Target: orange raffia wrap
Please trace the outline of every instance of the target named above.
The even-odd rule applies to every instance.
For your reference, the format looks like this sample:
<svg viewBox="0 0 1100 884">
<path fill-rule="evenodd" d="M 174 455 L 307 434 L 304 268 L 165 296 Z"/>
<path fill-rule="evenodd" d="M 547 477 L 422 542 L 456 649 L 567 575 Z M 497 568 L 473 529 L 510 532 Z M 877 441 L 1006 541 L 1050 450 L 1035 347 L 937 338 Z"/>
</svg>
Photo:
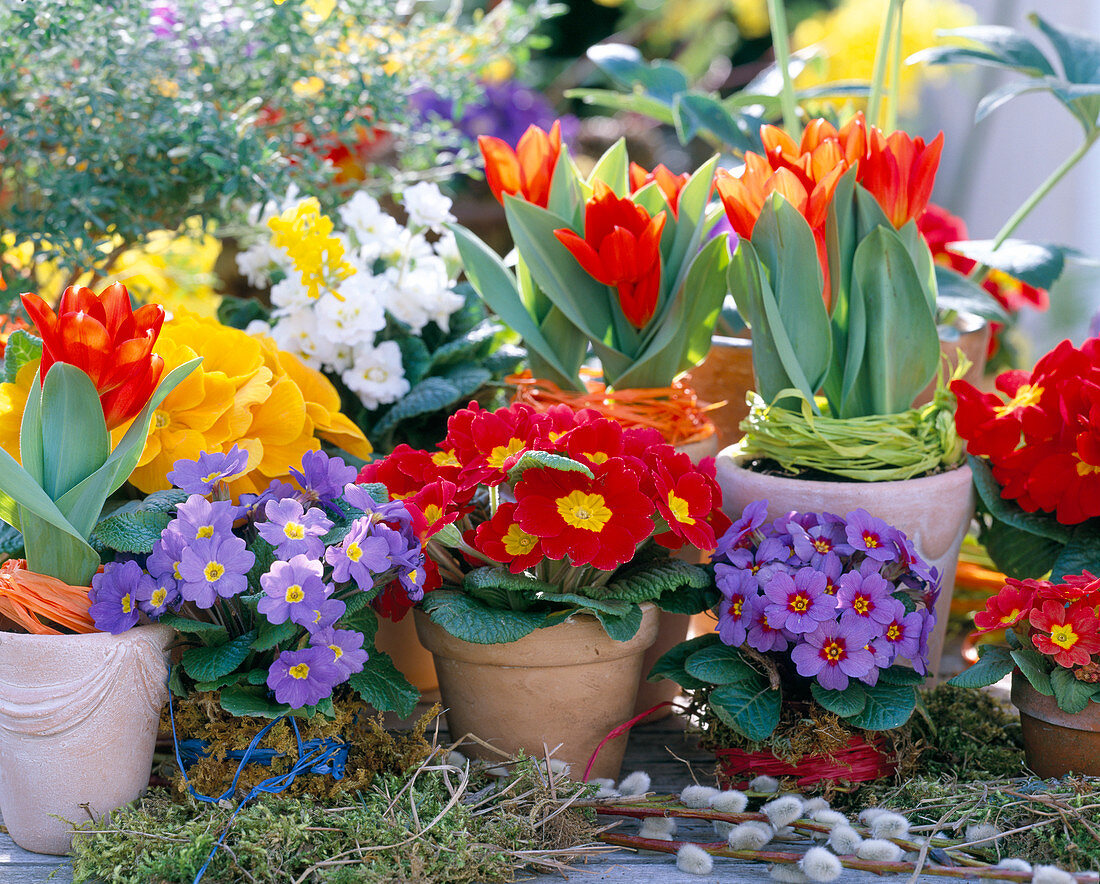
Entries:
<svg viewBox="0 0 1100 884">
<path fill-rule="evenodd" d="M 0 565 L 0 619 L 7 618 L 31 634 L 46 635 L 59 635 L 64 633 L 42 623 L 42 617 L 75 633 L 91 633 L 97 631 L 88 612 L 89 605 L 88 588 L 71 586 L 55 578 L 27 570 L 25 560 L 9 560 Z"/>
<path fill-rule="evenodd" d="M 586 379 L 587 393 L 563 390 L 550 381 L 533 378 L 529 372 L 508 377 L 506 381 L 517 388 L 512 401 L 528 405 L 539 412 L 544 412 L 555 406 L 564 404 L 576 411 L 586 408 L 595 410 L 602 416 L 614 420 L 625 427 L 651 427 L 659 431 L 668 443 L 676 445 L 702 441 L 715 434 L 715 426 L 705 412 L 719 406 L 701 402 L 693 390 L 680 380 L 667 387 L 608 391 L 603 383 L 592 378 Z"/>
</svg>

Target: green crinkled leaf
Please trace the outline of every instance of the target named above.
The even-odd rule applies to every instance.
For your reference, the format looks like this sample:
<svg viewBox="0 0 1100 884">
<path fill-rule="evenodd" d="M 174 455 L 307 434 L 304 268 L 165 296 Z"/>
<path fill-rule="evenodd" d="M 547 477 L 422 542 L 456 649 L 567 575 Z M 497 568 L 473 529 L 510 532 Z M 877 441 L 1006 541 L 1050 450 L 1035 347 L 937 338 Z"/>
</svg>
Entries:
<svg viewBox="0 0 1100 884">
<path fill-rule="evenodd" d="M 1037 534 L 1064 544 L 1070 539 L 1071 528 L 1059 523 L 1048 514 L 1026 512 L 1014 501 L 1001 497 L 1001 488 L 993 477 L 989 465 L 984 459 L 969 455 L 968 462 L 972 469 L 975 487 L 979 494 L 984 505 L 995 518 L 1028 533 Z"/>
<path fill-rule="evenodd" d="M 191 648 L 185 651 L 181 659 L 181 665 L 188 676 L 197 682 L 211 681 L 231 672 L 243 663 L 252 651 L 251 644 L 256 639 L 256 631 L 251 631 L 225 643 Z"/>
<path fill-rule="evenodd" d="M 1071 714 L 1082 712 L 1088 706 L 1098 689 L 1098 685 L 1081 681 L 1075 678 L 1071 670 L 1058 666 L 1051 673 L 1050 680 L 1056 702 L 1060 709 Z"/>
<path fill-rule="evenodd" d="M 364 648 L 373 646 L 378 628 L 378 617 L 373 609 L 368 604 L 363 606 L 358 610 L 352 613 L 347 613 L 339 620 L 338 628 L 353 630 L 360 633 L 364 636 Z"/>
<path fill-rule="evenodd" d="M 459 390 L 459 399 L 465 399 L 471 397 L 485 384 L 491 380 L 491 373 L 485 368 L 479 365 L 463 364 L 451 368 L 445 375 L 446 379 Z"/>
<path fill-rule="evenodd" d="M 604 587 L 591 589 L 592 595 L 601 598 L 612 598 L 635 602 L 659 600 L 666 592 L 672 592 L 685 586 L 703 589 L 710 585 L 710 579 L 703 568 L 673 558 L 639 565 L 629 564 L 616 573 L 616 577 Z"/>
<path fill-rule="evenodd" d="M 268 572 L 277 558 L 274 547 L 263 538 L 257 536 L 249 546 L 255 557 L 255 561 L 247 576 L 248 584 L 251 592 L 255 594 L 262 593 L 263 588 L 260 582 L 261 577 Z"/>
<path fill-rule="evenodd" d="M 253 651 L 266 651 L 292 639 L 301 632 L 302 627 L 290 620 L 280 624 L 272 624 L 260 615 L 257 619 L 259 623 L 255 637 L 250 646 Z"/>
<path fill-rule="evenodd" d="M 291 712 L 290 706 L 277 703 L 266 687 L 252 688 L 239 686 L 228 687 L 222 690 L 219 697 L 221 707 L 233 717 L 259 717 L 273 719 Z"/>
<path fill-rule="evenodd" d="M 464 586 L 467 591 L 476 593 L 491 589 L 495 589 L 524 594 L 532 596 L 537 593 L 557 593 L 561 587 L 521 574 L 513 574 L 506 568 L 498 566 L 485 566 L 469 572 L 464 579 Z"/>
<path fill-rule="evenodd" d="M 235 671 L 219 677 L 210 681 L 195 682 L 195 690 L 198 692 L 211 692 L 219 690 L 224 687 L 248 681 L 248 676 L 255 672 L 263 673 L 264 677 L 260 682 L 249 682 L 255 684 L 263 683 L 266 680 L 267 670 L 253 670 L 247 673 L 243 673 Z"/>
<path fill-rule="evenodd" d="M 151 553 L 162 533 L 174 516 L 169 512 L 159 511 L 135 511 L 121 512 L 117 511 L 98 523 L 90 539 L 93 546 L 127 553 L 140 554 Z"/>
<path fill-rule="evenodd" d="M 420 697 L 420 693 L 395 666 L 388 654 L 376 650 L 370 653 L 363 670 L 350 678 L 350 685 L 358 694 L 362 700 L 380 711 L 395 711 L 402 719 L 411 716 Z"/>
<path fill-rule="evenodd" d="M 607 614 L 597 608 L 586 606 L 585 613 L 590 613 L 597 617 L 609 637 L 616 641 L 626 641 L 634 637 L 641 625 L 643 616 L 640 606 L 636 604 L 630 604 L 625 614 L 618 616 Z"/>
<path fill-rule="evenodd" d="M 406 335 L 396 339 L 401 352 L 401 361 L 405 376 L 411 387 L 415 385 L 426 376 L 432 364 L 432 356 L 422 338 L 414 335 Z"/>
<path fill-rule="evenodd" d="M 599 612 L 614 617 L 620 617 L 628 615 L 631 609 L 631 603 L 619 600 L 598 600 L 582 595 L 574 593 L 548 593 L 544 592 L 538 594 L 539 600 L 557 605 L 574 606 L 594 613 Z"/>
<path fill-rule="evenodd" d="M 718 634 L 712 633 L 679 643 L 659 658 L 647 675 L 647 681 L 656 682 L 666 678 L 675 681 L 687 690 L 695 690 L 708 687 L 708 683 L 688 675 L 685 666 L 686 660 L 694 654 L 719 642 Z"/>
<path fill-rule="evenodd" d="M 767 739 L 778 725 L 782 702 L 781 690 L 773 690 L 764 678 L 760 677 L 757 681 L 744 681 L 723 685 L 710 692 L 708 705 L 721 721 L 749 740 L 755 742 Z"/>
<path fill-rule="evenodd" d="M 656 603 L 662 610 L 671 613 L 693 615 L 709 610 L 717 604 L 720 598 L 720 594 L 714 586 L 700 587 L 687 585 L 671 591 L 663 593 Z"/>
<path fill-rule="evenodd" d="M 848 687 L 842 691 L 826 689 L 815 681 L 811 683 L 810 690 L 816 702 L 827 710 L 845 719 L 849 719 L 865 710 L 867 702 L 867 693 L 862 684 L 854 680 L 850 680 Z"/>
<path fill-rule="evenodd" d="M 439 377 L 427 377 L 414 386 L 399 400 L 395 403 L 375 427 L 376 435 L 383 436 L 391 432 L 401 421 L 414 417 L 444 410 L 455 404 L 464 395 L 458 386 L 445 378 Z"/>
<path fill-rule="evenodd" d="M 217 641 L 228 638 L 228 633 L 224 627 L 218 624 L 207 621 L 195 620 L 169 611 L 160 616 L 158 622 L 171 627 L 183 634 L 195 635 L 207 641 Z"/>
<path fill-rule="evenodd" d="M 895 665 L 880 671 L 879 676 L 879 681 L 890 684 L 901 685 L 922 685 L 926 680 L 927 676 L 919 674 L 913 669 L 909 667 L 900 665 Z"/>
<path fill-rule="evenodd" d="M 1028 532 L 995 518 L 981 532 L 980 539 L 997 569 L 1016 579 L 1039 578 L 1051 571 L 1065 546 L 1062 542 Z"/>
<path fill-rule="evenodd" d="M 492 350 L 496 339 L 504 330 L 504 326 L 495 320 L 487 319 L 481 322 L 463 336 L 445 343 L 431 353 L 431 368 L 456 365 L 482 359 Z"/>
<path fill-rule="evenodd" d="M 709 644 L 691 655 L 684 661 L 684 668 L 688 675 L 710 684 L 719 685 L 758 679 L 760 674 L 744 660 L 738 650 L 723 644 Z"/>
<path fill-rule="evenodd" d="M 849 724 L 867 730 L 889 730 L 903 725 L 910 717 L 915 707 L 917 695 L 914 687 L 880 682 L 872 687 L 864 687 L 866 695 L 866 703 L 862 711 L 848 719 Z"/>
<path fill-rule="evenodd" d="M 9 558 L 23 558 L 24 544 L 22 534 L 13 527 L 5 523 L 0 522 L 0 554 L 7 556 Z"/>
<path fill-rule="evenodd" d="M 1069 541 L 1059 554 L 1051 570 L 1051 581 L 1059 584 L 1067 575 L 1079 575 L 1086 570 L 1094 573 L 1100 566 L 1100 528 L 1091 521 L 1086 521 L 1074 527 Z"/>
<path fill-rule="evenodd" d="M 1045 696 L 1054 696 L 1054 690 L 1051 681 L 1050 672 L 1053 665 L 1048 658 L 1031 648 L 1019 648 L 1011 651 L 1011 657 L 1015 663 L 1034 689 Z"/>
<path fill-rule="evenodd" d="M 437 590 L 427 594 L 421 604 L 423 609 L 435 623 L 457 638 L 476 644 L 494 644 L 515 642 L 546 624 L 546 615 L 542 613 L 495 608 L 487 606 L 463 592 L 444 590 Z"/>
<path fill-rule="evenodd" d="M 581 472 L 591 479 L 594 475 L 588 466 L 563 455 L 545 451 L 528 450 L 521 453 L 516 462 L 508 473 L 508 480 L 513 483 L 519 480 L 523 473 L 530 469 L 552 469 L 562 471 L 572 471 Z"/>
<path fill-rule="evenodd" d="M 16 329 L 8 338 L 4 352 L 4 380 L 8 383 L 14 383 L 20 369 L 29 362 L 40 358 L 42 354 L 42 343 L 41 339 L 22 329 Z"/>
</svg>

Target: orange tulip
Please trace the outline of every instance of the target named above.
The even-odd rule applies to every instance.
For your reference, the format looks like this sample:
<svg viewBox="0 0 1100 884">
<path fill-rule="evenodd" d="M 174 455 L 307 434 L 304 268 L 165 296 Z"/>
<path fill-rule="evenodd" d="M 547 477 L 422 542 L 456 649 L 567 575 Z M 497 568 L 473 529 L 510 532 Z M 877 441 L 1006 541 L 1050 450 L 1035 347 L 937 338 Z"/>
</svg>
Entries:
<svg viewBox="0 0 1100 884">
<path fill-rule="evenodd" d="M 151 353 L 164 320 L 164 309 L 158 305 L 146 305 L 133 312 L 128 292 L 122 284 L 114 283 L 97 296 L 89 288 L 72 286 L 65 290 L 56 314 L 44 300 L 33 294 L 22 294 L 22 302 L 43 341 L 43 354 L 40 369 L 43 381 L 56 361 L 71 364 L 87 373 L 99 393 L 108 429 L 117 427 L 136 415 L 151 397 L 163 371 L 163 359 Z"/>
<path fill-rule="evenodd" d="M 479 136 L 478 144 L 484 160 L 487 182 L 494 197 L 502 203 L 504 194 L 514 195 L 543 208 L 547 206 L 553 174 L 561 149 L 560 122 L 555 121 L 549 133 L 532 124 L 520 139 L 514 151 L 504 140 L 489 136 Z"/>
<path fill-rule="evenodd" d="M 867 156 L 861 161 L 858 182 L 875 197 L 895 228 L 900 228 L 911 219 L 919 218 L 930 198 L 943 146 L 943 132 L 927 145 L 922 138 L 912 138 L 902 131 L 896 131 L 887 136 L 873 126 L 870 131 Z"/>
<path fill-rule="evenodd" d="M 585 205 L 585 235 L 583 239 L 573 231 L 566 228 L 554 230 L 555 237 L 568 249 L 584 270 L 600 283 L 616 287 L 623 314 L 633 327 L 641 329 L 651 320 L 656 310 L 662 274 L 660 242 L 667 215 L 663 211 L 652 217 L 645 209 L 624 198 L 618 198 L 604 182 L 596 182 L 594 195 Z"/>
<path fill-rule="evenodd" d="M 664 164 L 659 164 L 650 172 L 632 161 L 629 168 L 630 188 L 633 194 L 648 184 L 655 182 L 670 206 L 674 216 L 678 216 L 678 203 L 680 191 L 690 179 L 689 173 L 673 174 Z"/>
</svg>

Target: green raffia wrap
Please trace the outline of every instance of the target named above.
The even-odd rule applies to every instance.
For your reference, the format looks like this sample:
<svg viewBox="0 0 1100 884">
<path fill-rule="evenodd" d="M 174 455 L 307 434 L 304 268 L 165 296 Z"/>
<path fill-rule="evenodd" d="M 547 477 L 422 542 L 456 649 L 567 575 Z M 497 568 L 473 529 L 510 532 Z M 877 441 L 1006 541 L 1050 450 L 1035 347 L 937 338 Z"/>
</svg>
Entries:
<svg viewBox="0 0 1100 884">
<path fill-rule="evenodd" d="M 931 403 L 899 413 L 839 419 L 815 414 L 812 404 L 796 389 L 784 389 L 775 399 L 801 399 L 800 411 L 768 404 L 754 391 L 746 394 L 751 413 L 739 424 L 745 436 L 735 447 L 735 453 L 749 460 L 764 458 L 772 460 L 791 473 L 811 468 L 856 481 L 882 481 L 901 480 L 954 468 L 965 457 L 965 447 L 956 432 L 954 422 L 955 397 L 940 379 Z"/>
</svg>

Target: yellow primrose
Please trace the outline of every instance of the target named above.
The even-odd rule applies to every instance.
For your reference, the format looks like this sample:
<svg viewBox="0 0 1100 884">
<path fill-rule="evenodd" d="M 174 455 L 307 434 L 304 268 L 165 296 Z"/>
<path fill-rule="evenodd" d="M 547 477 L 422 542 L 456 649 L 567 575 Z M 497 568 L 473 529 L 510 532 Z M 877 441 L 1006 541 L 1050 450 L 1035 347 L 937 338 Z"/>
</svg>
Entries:
<svg viewBox="0 0 1100 884">
<path fill-rule="evenodd" d="M 18 372 L 14 383 L 0 383 L 0 446 L 18 462 L 21 462 L 19 447 L 19 436 L 23 413 L 40 361 L 36 359 L 28 362 Z"/>
</svg>

